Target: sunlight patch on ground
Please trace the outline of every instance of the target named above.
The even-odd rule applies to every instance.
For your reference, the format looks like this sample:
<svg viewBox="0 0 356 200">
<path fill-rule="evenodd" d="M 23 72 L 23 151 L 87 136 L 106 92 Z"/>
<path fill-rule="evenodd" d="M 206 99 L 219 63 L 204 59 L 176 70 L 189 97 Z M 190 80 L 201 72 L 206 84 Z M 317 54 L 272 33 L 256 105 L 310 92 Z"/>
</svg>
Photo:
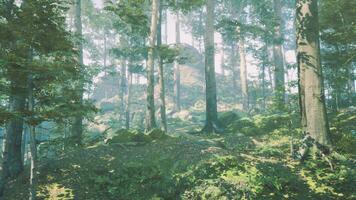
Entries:
<svg viewBox="0 0 356 200">
<path fill-rule="evenodd" d="M 335 189 L 331 187 L 321 183 L 319 182 L 321 181 L 315 180 L 311 177 L 307 175 L 307 171 L 305 170 L 301 170 L 300 173 L 301 176 L 306 182 L 309 187 L 313 192 L 323 194 L 330 193 L 337 196 L 342 197 L 343 195 L 344 194 L 340 193 L 335 192 Z"/>
<path fill-rule="evenodd" d="M 38 194 L 38 197 L 42 198 L 46 200 L 70 200 L 74 199 L 73 190 L 65 187 L 64 186 L 57 183 L 52 183 L 54 184 L 46 185 L 42 188 Z"/>
</svg>

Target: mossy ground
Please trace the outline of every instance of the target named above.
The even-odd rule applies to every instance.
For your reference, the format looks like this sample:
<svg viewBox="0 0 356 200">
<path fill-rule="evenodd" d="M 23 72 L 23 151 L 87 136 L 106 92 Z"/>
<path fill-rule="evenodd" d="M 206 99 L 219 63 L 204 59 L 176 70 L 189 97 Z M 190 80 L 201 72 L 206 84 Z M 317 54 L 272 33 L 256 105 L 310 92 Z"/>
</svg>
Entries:
<svg viewBox="0 0 356 200">
<path fill-rule="evenodd" d="M 67 149 L 65 154 L 54 159 L 41 161 L 38 196 L 42 199 L 84 199 L 88 200 L 135 199 L 279 199 L 356 199 L 355 169 L 355 159 L 353 154 L 344 154 L 343 159 L 335 160 L 335 171 L 331 170 L 326 162 L 320 159 L 315 160 L 311 159 L 302 164 L 292 158 L 290 152 L 290 142 L 297 133 L 291 132 L 290 126 L 278 125 L 284 120 L 289 121 L 283 116 L 272 116 L 266 120 L 264 116 L 259 116 L 252 118 L 224 116 L 231 121 L 226 126 L 226 133 L 217 135 L 188 134 L 192 127 L 188 124 L 186 129 L 182 126 L 170 136 L 165 136 L 157 132 L 145 135 L 138 132 L 121 130 L 116 139 L 106 144 L 102 141 L 83 148 L 75 148 Z M 5 195 L 5 199 L 27 199 L 28 189 L 28 174 L 24 174 L 8 185 Z"/>
</svg>

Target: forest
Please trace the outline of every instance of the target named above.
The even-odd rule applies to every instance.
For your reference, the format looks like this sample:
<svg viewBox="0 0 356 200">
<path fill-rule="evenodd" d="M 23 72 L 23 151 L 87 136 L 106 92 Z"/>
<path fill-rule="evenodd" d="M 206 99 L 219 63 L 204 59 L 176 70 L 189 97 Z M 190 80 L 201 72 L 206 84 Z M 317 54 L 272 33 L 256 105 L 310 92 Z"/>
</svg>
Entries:
<svg viewBox="0 0 356 200">
<path fill-rule="evenodd" d="M 298 200 L 353 200 L 356 196 L 356 0 L 40 0 L 0 0 L 0 200 L 241 200 L 293 199 Z"/>
</svg>

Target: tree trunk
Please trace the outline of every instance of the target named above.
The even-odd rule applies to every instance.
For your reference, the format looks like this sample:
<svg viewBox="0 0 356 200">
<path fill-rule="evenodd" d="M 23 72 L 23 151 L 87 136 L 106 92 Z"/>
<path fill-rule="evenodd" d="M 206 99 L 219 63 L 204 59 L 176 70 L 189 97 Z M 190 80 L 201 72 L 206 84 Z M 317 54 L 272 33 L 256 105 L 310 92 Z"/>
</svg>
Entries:
<svg viewBox="0 0 356 200">
<path fill-rule="evenodd" d="M 127 66 L 126 66 L 127 64 L 125 60 L 121 60 L 120 73 L 120 92 L 119 96 L 120 100 L 120 105 L 119 109 L 120 115 L 121 116 L 124 114 L 125 110 L 125 97 L 127 94 L 127 78 L 126 76 Z M 119 117 L 122 119 L 124 118 Z"/>
<path fill-rule="evenodd" d="M 298 81 L 299 99 L 299 105 L 300 109 L 301 123 L 303 132 L 307 132 L 307 124 L 306 117 L 305 98 L 305 68 L 303 67 L 298 63 Z M 298 57 L 298 61 L 299 63 L 299 59 Z"/>
<path fill-rule="evenodd" d="M 175 112 L 179 112 L 181 110 L 180 97 L 180 66 L 178 61 L 175 61 L 174 64 L 174 110 Z M 176 44 L 180 46 L 181 41 L 180 40 L 180 20 L 179 11 L 177 11 L 176 16 L 175 31 L 176 29 Z"/>
<path fill-rule="evenodd" d="M 29 131 L 27 126 L 24 126 L 23 130 L 22 139 L 22 145 L 21 150 L 22 160 L 25 166 L 25 160 L 28 158 L 26 157 L 27 151 L 26 146 L 28 141 L 27 140 L 27 135 L 29 135 L 28 133 Z"/>
<path fill-rule="evenodd" d="M 353 98 L 353 97 L 355 93 L 355 84 L 354 75 L 355 77 L 354 73 L 353 62 L 352 62 L 348 65 L 350 65 L 349 70 L 348 84 L 349 96 L 348 95 L 349 104 L 350 106 L 354 105 Z"/>
<path fill-rule="evenodd" d="M 283 39 L 281 27 L 282 23 L 282 21 L 281 0 L 273 0 L 275 17 L 276 21 L 276 25 L 274 28 L 274 34 L 273 51 L 273 55 L 275 67 L 274 76 L 275 88 L 274 93 L 275 91 L 275 102 L 278 106 L 277 107 L 282 109 L 284 108 L 285 100 L 285 86 L 284 73 L 285 75 L 284 69 L 284 65 L 282 49 Z"/>
<path fill-rule="evenodd" d="M 35 125 L 28 123 L 28 127 L 30 131 L 30 164 L 31 162 L 30 169 L 30 185 L 29 192 L 30 192 L 29 196 L 29 200 L 36 200 L 37 177 L 37 155 L 36 138 L 36 134 Z M 34 104 L 33 89 L 32 78 L 30 78 L 29 84 L 28 99 L 29 105 L 28 103 L 29 111 L 30 112 L 34 112 Z"/>
<path fill-rule="evenodd" d="M 239 48 L 240 66 L 240 79 L 242 95 L 242 108 L 244 111 L 248 111 L 249 107 L 249 100 L 248 89 L 247 70 L 246 59 L 245 50 L 245 46 L 244 39 L 241 35 L 240 37 L 239 42 Z"/>
<path fill-rule="evenodd" d="M 238 83 L 237 78 L 239 77 L 237 63 L 237 57 L 236 53 L 237 49 L 236 43 L 234 42 L 231 47 L 231 53 L 230 60 L 232 67 L 232 81 L 233 91 L 235 91 L 237 92 L 233 94 L 234 98 L 234 102 L 237 103 L 238 101 L 238 97 L 237 93 L 238 89 Z"/>
<path fill-rule="evenodd" d="M 22 145 L 23 120 L 21 116 L 23 113 L 25 108 L 27 83 L 27 75 L 21 67 L 17 65 L 12 65 L 14 66 L 9 66 L 8 73 L 10 84 L 9 107 L 9 112 L 17 114 L 15 117 L 9 120 L 6 126 L 4 135 L 3 144 L 2 160 L 0 174 L 0 199 L 3 194 L 3 190 L 6 183 L 7 179 L 12 178 L 16 178 L 23 170 L 23 162 L 21 149 Z M 13 11 L 15 7 L 14 0 L 9 0 L 7 1 L 3 1 L 2 7 L 5 9 L 3 13 L 4 20 L 10 22 L 14 20 Z"/>
<path fill-rule="evenodd" d="M 262 89 L 262 106 L 261 106 L 263 111 L 265 111 L 266 107 L 266 69 L 268 61 L 268 43 L 267 39 L 265 39 L 264 44 L 263 51 L 263 55 L 262 60 L 263 58 L 262 65 L 261 73 Z"/>
<path fill-rule="evenodd" d="M 296 19 L 297 26 L 297 59 L 300 70 L 300 90 L 305 90 L 300 94 L 304 96 L 304 103 L 301 97 L 302 108 L 306 118 L 306 132 L 319 143 L 325 145 L 330 146 L 329 129 L 325 103 L 324 89 L 320 57 L 319 29 L 318 18 L 318 11 L 317 0 L 297 0 L 297 21 Z"/>
<path fill-rule="evenodd" d="M 74 121 L 72 128 L 72 136 L 74 144 L 79 145 L 81 145 L 83 129 L 83 115 L 81 114 L 76 115 Z M 81 10 L 81 0 L 75 0 L 75 11 L 76 9 L 75 18 L 75 23 L 76 33 L 78 37 L 82 37 L 82 31 Z M 79 80 L 78 89 L 78 95 L 76 100 L 81 106 L 83 103 L 84 85 L 83 80 Z M 83 45 L 80 39 L 77 45 L 78 45 L 78 62 L 82 69 L 84 65 L 83 58 Z M 82 76 L 81 74 L 81 78 L 83 78 Z"/>
<path fill-rule="evenodd" d="M 126 98 L 125 116 L 126 119 L 125 120 L 126 123 L 125 124 L 126 129 L 129 129 L 130 127 L 130 113 L 131 101 L 132 79 L 132 74 L 129 69 L 128 72 L 128 84 Z"/>
<path fill-rule="evenodd" d="M 239 63 L 240 79 L 241 93 L 242 91 L 241 97 L 242 95 L 242 110 L 247 111 L 248 111 L 249 107 L 249 99 L 248 88 L 247 69 L 246 57 L 245 48 L 245 43 L 244 36 L 243 34 L 240 26 L 237 26 L 236 31 L 239 37 L 238 45 L 239 53 Z M 237 10 L 236 15 L 240 22 L 241 23 L 244 21 L 242 13 L 244 8 L 244 3 L 242 3 Z"/>
<path fill-rule="evenodd" d="M 158 66 L 159 82 L 159 87 L 160 91 L 159 94 L 161 103 L 160 106 L 160 112 L 162 127 L 164 132 L 167 132 L 167 128 L 166 111 L 165 91 L 164 71 L 163 65 L 163 61 L 161 57 L 161 55 L 159 55 L 158 60 L 159 58 L 158 62 L 159 68 Z M 157 45 L 159 48 L 162 44 L 162 5 L 160 5 L 159 8 L 159 20 L 157 34 Z"/>
<path fill-rule="evenodd" d="M 215 57 L 214 36 L 214 10 L 215 6 L 214 4 L 214 0 L 207 0 L 206 7 L 207 12 L 206 23 L 206 30 L 204 43 L 205 49 L 205 68 L 206 90 L 206 123 L 203 131 L 209 133 L 217 131 L 218 122 L 217 111 L 217 95 L 216 90 L 215 67 L 215 60 L 214 55 Z"/>
<path fill-rule="evenodd" d="M 146 126 L 146 131 L 149 131 L 156 127 L 155 113 L 154 92 L 154 55 L 156 40 L 157 31 L 158 17 L 158 11 L 160 3 L 160 1 L 158 0 L 152 0 L 152 11 L 150 31 L 149 42 L 148 58 L 147 63 L 147 105 Z"/>
<path fill-rule="evenodd" d="M 2 171 L 2 178 L 4 182 L 8 178 L 16 178 L 20 172 L 22 172 L 23 168 L 22 151 L 21 153 L 22 144 L 23 124 L 23 120 L 21 116 L 24 113 L 26 101 L 26 89 L 27 77 L 23 70 L 16 66 L 14 66 L 9 69 L 10 81 L 10 90 L 9 111 L 12 113 L 17 113 L 18 115 L 11 119 L 8 123 L 6 127 L 6 134 L 4 135 L 4 139 Z"/>
</svg>

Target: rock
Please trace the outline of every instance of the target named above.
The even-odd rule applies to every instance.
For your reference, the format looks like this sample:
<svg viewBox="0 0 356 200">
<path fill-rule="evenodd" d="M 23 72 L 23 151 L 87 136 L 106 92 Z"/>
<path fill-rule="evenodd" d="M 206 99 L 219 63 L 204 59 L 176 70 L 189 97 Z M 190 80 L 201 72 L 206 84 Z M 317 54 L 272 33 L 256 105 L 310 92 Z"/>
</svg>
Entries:
<svg viewBox="0 0 356 200">
<path fill-rule="evenodd" d="M 240 116 L 236 113 L 232 111 L 230 111 L 228 112 L 222 113 L 220 117 L 219 118 L 220 125 L 224 128 L 226 128 L 231 124 L 236 121 L 240 119 Z"/>
<path fill-rule="evenodd" d="M 125 129 L 121 129 L 115 133 L 116 135 L 111 138 L 106 139 L 105 142 L 105 143 L 109 144 L 120 143 L 127 143 L 131 142 L 146 143 L 152 141 L 152 139 L 147 135 L 138 131 L 127 130 Z"/>
</svg>

